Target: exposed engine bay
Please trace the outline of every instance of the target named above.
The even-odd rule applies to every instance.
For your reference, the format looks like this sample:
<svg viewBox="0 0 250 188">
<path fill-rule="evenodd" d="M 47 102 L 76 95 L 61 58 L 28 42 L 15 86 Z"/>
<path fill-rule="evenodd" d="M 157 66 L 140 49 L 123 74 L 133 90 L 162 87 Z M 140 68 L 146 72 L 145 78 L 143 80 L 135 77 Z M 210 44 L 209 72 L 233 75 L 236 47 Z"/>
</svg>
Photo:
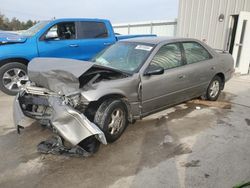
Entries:
<svg viewBox="0 0 250 188">
<path fill-rule="evenodd" d="M 115 72 L 111 70 L 105 70 L 101 68 L 96 67 L 92 67 L 91 69 L 86 72 L 86 73 L 79 77 L 80 87 L 81 88 L 83 88 L 83 90 L 90 89 L 88 88 L 92 86 L 92 84 L 97 83 L 101 81 L 104 81 L 118 79 L 127 77 L 127 75 L 123 74 L 120 73 L 122 72 Z"/>
</svg>

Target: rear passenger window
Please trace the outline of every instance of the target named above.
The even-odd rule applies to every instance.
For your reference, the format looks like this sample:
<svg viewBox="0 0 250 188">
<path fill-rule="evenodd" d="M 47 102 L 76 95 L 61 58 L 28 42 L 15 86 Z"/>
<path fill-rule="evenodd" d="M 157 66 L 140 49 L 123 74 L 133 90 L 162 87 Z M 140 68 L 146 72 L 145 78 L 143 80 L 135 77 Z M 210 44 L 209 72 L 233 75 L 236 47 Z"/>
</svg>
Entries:
<svg viewBox="0 0 250 188">
<path fill-rule="evenodd" d="M 104 38 L 108 37 L 108 33 L 105 24 L 101 22 L 95 22 L 89 21 L 91 22 L 85 21 L 81 21 L 83 22 L 77 22 L 77 38 L 80 39 L 89 39 Z"/>
<path fill-rule="evenodd" d="M 195 63 L 201 61 L 207 60 L 211 58 L 211 56 L 205 48 L 199 44 L 195 42 L 184 42 L 183 45 L 185 53 L 187 64 L 190 64 Z"/>
<path fill-rule="evenodd" d="M 169 69 L 177 67 L 182 66 L 182 61 L 180 45 L 178 44 L 168 44 L 163 46 L 162 46 L 156 54 L 152 60 L 151 64 L 158 66 L 160 66 L 164 68 L 165 69 Z"/>
</svg>

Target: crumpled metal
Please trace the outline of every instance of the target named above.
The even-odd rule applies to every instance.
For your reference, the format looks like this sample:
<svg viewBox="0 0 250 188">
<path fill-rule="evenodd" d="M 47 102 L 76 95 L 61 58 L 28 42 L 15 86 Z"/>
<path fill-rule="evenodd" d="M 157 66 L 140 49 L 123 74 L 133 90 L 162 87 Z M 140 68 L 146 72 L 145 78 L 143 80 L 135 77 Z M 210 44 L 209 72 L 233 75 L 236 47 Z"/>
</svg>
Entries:
<svg viewBox="0 0 250 188">
<path fill-rule="evenodd" d="M 52 137 L 44 141 L 40 142 L 37 146 L 38 153 L 39 152 L 45 154 L 63 155 L 67 156 L 76 157 L 88 157 L 92 155 L 98 150 L 99 146 L 100 145 L 96 144 L 92 146 L 96 148 L 91 148 L 88 151 L 78 145 L 71 148 L 68 148 L 64 146 L 62 138 L 59 136 L 52 136 Z"/>
</svg>

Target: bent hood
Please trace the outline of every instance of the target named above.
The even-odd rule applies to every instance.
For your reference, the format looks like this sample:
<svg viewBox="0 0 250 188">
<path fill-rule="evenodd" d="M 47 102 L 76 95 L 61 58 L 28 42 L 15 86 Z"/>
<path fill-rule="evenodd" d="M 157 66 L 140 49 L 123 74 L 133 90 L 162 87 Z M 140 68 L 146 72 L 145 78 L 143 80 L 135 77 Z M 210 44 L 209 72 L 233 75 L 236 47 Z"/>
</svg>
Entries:
<svg viewBox="0 0 250 188">
<path fill-rule="evenodd" d="M 70 59 L 54 58 L 34 58 L 28 65 L 28 73 L 29 79 L 37 85 L 43 87 L 60 94 L 67 95 L 75 92 L 79 90 L 79 77 L 85 72 L 91 68 L 94 64 L 90 62 Z"/>
<path fill-rule="evenodd" d="M 9 32 L 1 31 L 0 34 L 0 44 L 18 43 L 24 43 L 27 39 L 27 38 L 22 36 L 18 34 Z"/>
<path fill-rule="evenodd" d="M 38 86 L 46 88 L 57 93 L 61 95 L 69 95 L 78 92 L 80 87 L 79 78 L 83 74 L 93 67 L 97 67 L 105 70 L 109 70 L 119 72 L 117 69 L 117 71 L 109 68 L 96 65 L 93 62 L 76 60 L 72 59 L 54 58 L 34 58 L 28 65 L 28 73 L 29 79 L 33 82 Z"/>
</svg>

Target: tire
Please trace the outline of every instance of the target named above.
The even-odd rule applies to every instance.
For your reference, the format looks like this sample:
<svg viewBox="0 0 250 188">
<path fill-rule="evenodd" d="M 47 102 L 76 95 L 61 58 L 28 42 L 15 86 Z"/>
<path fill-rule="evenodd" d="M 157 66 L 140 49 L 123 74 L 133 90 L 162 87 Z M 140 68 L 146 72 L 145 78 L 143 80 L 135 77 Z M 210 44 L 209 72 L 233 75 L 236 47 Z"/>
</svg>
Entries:
<svg viewBox="0 0 250 188">
<path fill-rule="evenodd" d="M 221 92 L 223 85 L 222 79 L 218 76 L 215 76 L 211 81 L 208 87 L 206 92 L 205 99 L 211 101 L 216 101 L 218 98 Z"/>
<path fill-rule="evenodd" d="M 122 134 L 126 128 L 128 124 L 128 114 L 126 105 L 119 99 L 108 99 L 110 100 L 106 100 L 101 104 L 96 112 L 94 119 L 94 123 L 99 126 L 100 129 L 104 132 L 107 142 L 111 143 L 117 140 Z"/>
<path fill-rule="evenodd" d="M 0 68 L 0 90 L 9 95 L 16 95 L 20 90 L 21 86 L 23 86 L 28 80 L 27 72 L 27 68 L 24 64 L 16 62 L 11 62 L 4 65 Z"/>
</svg>

